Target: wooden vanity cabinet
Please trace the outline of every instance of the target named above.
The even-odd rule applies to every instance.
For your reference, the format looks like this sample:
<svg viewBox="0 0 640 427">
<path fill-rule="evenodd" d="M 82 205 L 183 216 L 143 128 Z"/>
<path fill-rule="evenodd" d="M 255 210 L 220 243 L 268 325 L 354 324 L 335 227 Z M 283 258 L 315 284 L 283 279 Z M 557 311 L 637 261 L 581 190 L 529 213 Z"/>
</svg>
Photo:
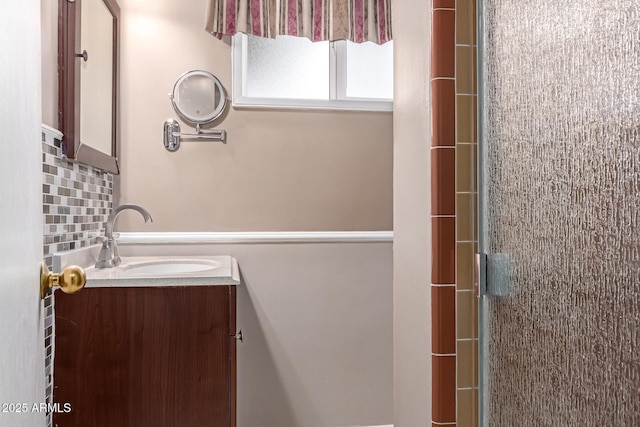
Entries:
<svg viewBox="0 0 640 427">
<path fill-rule="evenodd" d="M 86 288 L 73 296 L 55 291 L 55 323 L 54 402 L 59 404 L 59 411 L 53 414 L 54 426 L 65 427 L 110 426 L 127 427 L 222 427 L 235 426 L 235 384 L 236 380 L 235 347 L 236 286 L 217 285 L 213 286 Z M 65 412 L 65 403 L 70 404 L 70 412 Z"/>
</svg>

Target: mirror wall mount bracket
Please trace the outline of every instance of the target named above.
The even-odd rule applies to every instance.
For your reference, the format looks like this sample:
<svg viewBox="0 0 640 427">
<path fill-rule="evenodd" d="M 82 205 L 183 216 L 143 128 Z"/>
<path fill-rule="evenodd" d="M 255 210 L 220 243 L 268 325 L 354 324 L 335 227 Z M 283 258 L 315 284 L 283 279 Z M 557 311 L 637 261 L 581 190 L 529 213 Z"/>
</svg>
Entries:
<svg viewBox="0 0 640 427">
<path fill-rule="evenodd" d="M 164 123 L 163 142 L 166 149 L 172 152 L 179 150 L 181 137 L 189 139 L 206 139 L 226 143 L 226 130 L 202 130 L 201 125 L 215 121 L 224 113 L 228 100 L 222 83 L 210 72 L 202 70 L 192 70 L 181 75 L 174 85 L 173 92 L 168 94 L 173 106 L 179 117 L 188 122 L 195 124 L 195 133 L 182 133 L 178 122 L 173 119 L 167 119 Z"/>
<path fill-rule="evenodd" d="M 199 139 L 207 139 L 224 143 L 226 143 L 226 130 L 202 130 L 199 123 L 196 126 L 196 133 L 182 133 L 181 130 L 180 125 L 175 119 L 167 119 L 164 123 L 163 139 L 165 148 L 169 151 L 173 152 L 178 150 L 180 146 L 181 137 Z"/>
<path fill-rule="evenodd" d="M 167 119 L 164 123 L 164 131 L 163 133 L 164 137 L 163 139 L 165 148 L 169 151 L 173 152 L 178 150 L 180 145 L 180 137 L 176 134 L 180 133 L 180 124 L 176 120 L 172 119 Z"/>
</svg>

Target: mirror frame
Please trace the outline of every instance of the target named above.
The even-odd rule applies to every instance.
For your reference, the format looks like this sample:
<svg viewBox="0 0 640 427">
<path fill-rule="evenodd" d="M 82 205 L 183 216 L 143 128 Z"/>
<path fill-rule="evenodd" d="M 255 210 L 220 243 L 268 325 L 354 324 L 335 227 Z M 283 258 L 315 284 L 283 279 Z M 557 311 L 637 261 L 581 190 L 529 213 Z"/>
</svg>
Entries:
<svg viewBox="0 0 640 427">
<path fill-rule="evenodd" d="M 190 123 L 203 125 L 214 121 L 222 115 L 226 108 L 228 101 L 227 95 L 224 87 L 221 82 L 216 76 L 209 72 L 204 70 L 191 70 L 182 74 L 176 81 L 170 96 L 173 107 L 180 117 Z M 176 101 L 176 96 L 182 83 L 192 76 L 202 76 L 210 79 L 214 84 L 219 93 L 220 101 L 212 112 L 207 115 L 200 120 L 198 120 L 191 116 L 185 113 Z"/>
<path fill-rule="evenodd" d="M 63 154 L 68 158 L 105 171 L 119 174 L 118 155 L 118 112 L 119 70 L 119 46 L 120 8 L 116 0 L 102 0 L 113 17 L 113 58 L 112 81 L 112 145 L 111 154 L 106 154 L 82 142 L 80 134 L 80 116 L 81 112 L 80 97 L 80 57 L 76 57 L 76 53 L 81 51 L 80 39 L 81 29 L 81 0 L 59 0 L 58 57 L 59 97 L 59 119 L 60 129 L 63 134 Z"/>
</svg>

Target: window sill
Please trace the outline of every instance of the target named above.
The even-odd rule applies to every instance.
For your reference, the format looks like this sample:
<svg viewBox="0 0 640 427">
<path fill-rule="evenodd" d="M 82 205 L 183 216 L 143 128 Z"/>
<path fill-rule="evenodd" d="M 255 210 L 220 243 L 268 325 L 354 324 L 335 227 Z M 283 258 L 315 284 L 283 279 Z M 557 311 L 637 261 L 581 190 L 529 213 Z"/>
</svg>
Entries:
<svg viewBox="0 0 640 427">
<path fill-rule="evenodd" d="M 267 98 L 243 97 L 238 97 L 233 99 L 232 106 L 236 109 L 278 109 L 301 110 L 323 110 L 346 111 L 393 112 L 393 101 L 350 100 L 323 100 L 301 99 Z"/>
</svg>

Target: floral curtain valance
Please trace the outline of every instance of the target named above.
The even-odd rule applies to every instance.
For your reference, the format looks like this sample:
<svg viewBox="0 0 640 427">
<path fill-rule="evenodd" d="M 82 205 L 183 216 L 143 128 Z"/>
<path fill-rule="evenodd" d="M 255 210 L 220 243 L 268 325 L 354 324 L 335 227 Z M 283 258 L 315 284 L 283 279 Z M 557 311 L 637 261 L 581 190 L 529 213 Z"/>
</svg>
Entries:
<svg viewBox="0 0 640 427">
<path fill-rule="evenodd" d="M 346 39 L 358 43 L 369 41 L 381 44 L 391 40 L 391 0 L 207 0 L 206 30 L 216 37 L 235 34 L 241 32 L 258 36 L 273 38 L 278 35 L 286 35 L 307 37 L 313 41 L 334 40 Z"/>
</svg>

